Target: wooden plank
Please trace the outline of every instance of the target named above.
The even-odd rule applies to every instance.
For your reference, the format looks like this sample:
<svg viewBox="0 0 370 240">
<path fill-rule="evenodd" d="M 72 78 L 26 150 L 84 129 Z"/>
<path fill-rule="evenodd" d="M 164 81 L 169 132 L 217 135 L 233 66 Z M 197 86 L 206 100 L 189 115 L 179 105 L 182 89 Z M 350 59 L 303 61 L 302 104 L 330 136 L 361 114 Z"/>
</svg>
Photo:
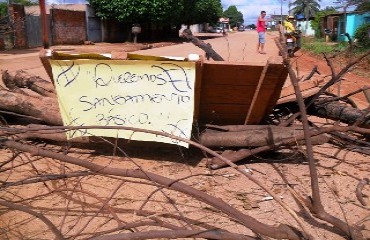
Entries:
<svg viewBox="0 0 370 240">
<path fill-rule="evenodd" d="M 205 103 L 214 103 L 235 104 L 250 104 L 255 88 L 256 87 L 244 86 L 235 86 L 231 85 L 223 86 L 216 85 L 211 87 L 202 87 L 201 98 L 201 105 Z"/>
<path fill-rule="evenodd" d="M 195 80 L 194 99 L 194 112 L 193 117 L 194 119 L 198 119 L 199 117 L 200 99 L 201 89 L 202 76 L 202 72 L 203 56 L 200 56 L 200 61 L 197 61 L 196 64 L 196 73 Z"/>
<path fill-rule="evenodd" d="M 257 99 L 260 94 L 261 94 L 261 90 L 263 82 L 266 76 L 269 64 L 265 64 L 267 65 L 264 67 L 262 72 L 259 78 L 258 84 L 255 89 L 253 97 L 250 105 L 247 109 L 247 113 L 245 123 L 246 125 L 248 121 L 249 123 L 252 116 L 253 106 L 256 106 Z"/>
<path fill-rule="evenodd" d="M 268 59 L 264 74 L 261 74 L 260 84 L 260 88 L 256 91 L 252 102 L 245 120 L 245 124 L 259 124 L 265 116 L 267 116 L 272 109 L 280 95 L 282 87 L 287 77 L 288 73 L 287 69 L 282 63 L 281 57 L 272 57 Z M 266 87 L 269 85 L 274 85 L 273 91 Z"/>
<path fill-rule="evenodd" d="M 216 84 L 221 85 L 225 84 L 228 85 L 230 84 L 235 85 L 256 85 L 263 68 L 262 64 L 256 65 L 257 64 L 252 65 L 252 64 L 248 65 L 244 63 L 229 63 L 225 64 L 225 62 L 214 62 L 210 63 L 204 63 L 203 67 L 203 71 L 202 78 L 203 86 Z"/>
<path fill-rule="evenodd" d="M 236 124 L 240 125 L 245 123 L 247 113 L 249 109 L 265 64 L 257 63 L 207 62 L 202 65 L 201 86 L 196 89 L 196 94 L 200 95 L 198 120 L 201 124 L 212 123 L 221 125 L 230 124 Z M 256 94 L 256 101 L 259 101 L 263 106 L 258 108 L 256 102 L 255 108 L 250 111 L 253 116 L 253 121 L 260 121 L 276 102 L 280 94 L 281 88 L 287 76 L 287 71 L 282 64 L 282 60 L 280 56 L 278 59 L 270 59 L 260 87 L 258 96 Z M 263 97 L 263 101 L 259 99 Z"/>
<path fill-rule="evenodd" d="M 301 82 L 298 83 L 299 85 L 300 90 L 303 91 L 313 88 L 319 87 L 324 85 L 325 83 L 326 82 L 322 79 L 317 79 L 319 80 L 313 80 Z M 281 92 L 280 98 L 286 97 L 291 95 L 295 95 L 294 89 L 293 86 L 289 85 L 291 86 L 284 87 Z"/>
<path fill-rule="evenodd" d="M 248 105 L 226 104 L 203 104 L 200 109 L 201 113 L 201 117 L 198 121 L 203 124 L 209 123 L 218 124 L 226 125 L 224 124 L 242 125 L 244 121 L 245 117 L 244 108 L 245 110 L 248 106 Z"/>
</svg>

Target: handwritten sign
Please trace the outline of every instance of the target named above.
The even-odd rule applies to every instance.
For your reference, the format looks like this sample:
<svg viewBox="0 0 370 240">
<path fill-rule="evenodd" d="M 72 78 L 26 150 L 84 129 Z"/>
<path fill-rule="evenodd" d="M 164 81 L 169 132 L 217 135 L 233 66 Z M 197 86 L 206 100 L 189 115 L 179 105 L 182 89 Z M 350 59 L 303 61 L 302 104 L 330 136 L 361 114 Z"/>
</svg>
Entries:
<svg viewBox="0 0 370 240">
<path fill-rule="evenodd" d="M 194 107 L 195 62 L 173 61 L 122 60 L 93 60 L 50 60 L 58 98 L 59 106 L 63 121 L 65 126 L 125 126 L 165 132 L 180 137 L 190 139 L 192 126 Z M 83 136 L 101 136 L 123 138 L 136 140 L 161 142 L 175 144 L 188 147 L 187 143 L 180 142 L 166 137 L 124 130 L 91 129 L 87 130 L 69 131 L 66 137 L 71 138 Z"/>
</svg>

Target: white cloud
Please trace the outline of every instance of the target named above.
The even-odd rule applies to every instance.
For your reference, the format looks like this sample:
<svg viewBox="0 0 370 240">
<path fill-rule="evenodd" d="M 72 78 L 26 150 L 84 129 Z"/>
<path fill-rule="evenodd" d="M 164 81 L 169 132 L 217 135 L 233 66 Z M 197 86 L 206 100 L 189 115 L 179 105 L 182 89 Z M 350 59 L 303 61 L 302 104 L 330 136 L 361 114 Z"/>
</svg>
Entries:
<svg viewBox="0 0 370 240">
<path fill-rule="evenodd" d="M 282 11 L 282 15 L 288 14 L 289 10 L 288 6 L 289 2 L 293 2 L 293 0 L 249 0 L 251 1 L 243 0 L 221 0 L 222 5 L 225 11 L 230 5 L 235 5 L 239 11 L 243 14 L 244 20 L 244 24 L 247 25 L 255 23 L 261 11 L 263 10 L 267 12 L 267 15 L 280 15 Z M 339 6 L 335 4 L 334 5 L 333 0 L 323 0 L 319 3 L 322 10 L 328 6 Z"/>
</svg>

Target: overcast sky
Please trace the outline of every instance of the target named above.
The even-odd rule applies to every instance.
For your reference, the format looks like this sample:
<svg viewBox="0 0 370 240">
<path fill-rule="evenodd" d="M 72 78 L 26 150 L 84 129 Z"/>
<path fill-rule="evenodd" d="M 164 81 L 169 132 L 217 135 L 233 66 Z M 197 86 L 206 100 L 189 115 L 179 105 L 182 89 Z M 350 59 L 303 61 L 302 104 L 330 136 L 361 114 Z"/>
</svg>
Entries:
<svg viewBox="0 0 370 240">
<path fill-rule="evenodd" d="M 253 23 L 255 23 L 260 11 L 265 10 L 267 13 L 267 15 L 277 15 L 281 14 L 281 7 L 283 15 L 288 13 L 288 7 L 289 1 L 295 1 L 293 0 L 221 0 L 224 11 L 231 5 L 235 5 L 240 12 L 242 12 L 244 19 L 244 24 L 247 25 Z M 86 3 L 86 0 L 46 0 L 47 4 L 57 3 L 61 4 L 78 3 Z M 337 0 L 322 0 L 319 3 L 322 9 L 328 6 L 338 7 L 338 5 L 334 3 Z M 6 0 L 0 0 L 0 2 L 6 2 Z"/>
</svg>

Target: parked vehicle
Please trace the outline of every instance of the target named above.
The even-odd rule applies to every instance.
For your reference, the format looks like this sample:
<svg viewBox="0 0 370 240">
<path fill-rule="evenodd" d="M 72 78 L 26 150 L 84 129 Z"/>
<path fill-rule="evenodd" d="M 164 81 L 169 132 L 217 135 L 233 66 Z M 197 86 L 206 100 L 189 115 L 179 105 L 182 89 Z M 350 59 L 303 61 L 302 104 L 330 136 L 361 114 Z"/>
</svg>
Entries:
<svg viewBox="0 0 370 240">
<path fill-rule="evenodd" d="M 223 31 L 222 27 L 215 27 L 210 30 L 209 31 L 209 32 L 214 33 L 222 33 Z"/>
<path fill-rule="evenodd" d="M 245 29 L 244 25 L 240 25 L 237 30 L 240 31 L 245 31 Z"/>
</svg>

